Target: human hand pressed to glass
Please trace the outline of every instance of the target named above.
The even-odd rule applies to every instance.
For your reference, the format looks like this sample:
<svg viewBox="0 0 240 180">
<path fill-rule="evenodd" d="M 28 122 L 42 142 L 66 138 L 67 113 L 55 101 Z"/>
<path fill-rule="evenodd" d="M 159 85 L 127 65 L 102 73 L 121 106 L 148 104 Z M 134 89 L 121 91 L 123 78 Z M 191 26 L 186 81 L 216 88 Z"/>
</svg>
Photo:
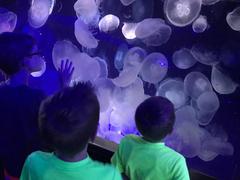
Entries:
<svg viewBox="0 0 240 180">
<path fill-rule="evenodd" d="M 61 88 L 63 88 L 69 86 L 69 85 L 71 81 L 72 75 L 74 71 L 74 68 L 72 62 L 71 62 L 67 59 L 65 60 L 61 60 L 61 65 L 59 69 L 58 70 L 60 82 Z"/>
</svg>

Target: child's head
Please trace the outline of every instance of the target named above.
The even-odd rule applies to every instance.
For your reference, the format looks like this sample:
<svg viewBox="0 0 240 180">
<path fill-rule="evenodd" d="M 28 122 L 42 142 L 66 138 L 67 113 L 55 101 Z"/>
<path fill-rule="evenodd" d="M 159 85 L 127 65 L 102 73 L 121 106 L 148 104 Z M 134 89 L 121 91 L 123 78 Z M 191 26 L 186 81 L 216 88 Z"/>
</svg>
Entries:
<svg viewBox="0 0 240 180">
<path fill-rule="evenodd" d="M 50 148 L 63 154 L 70 156 L 74 155 L 82 151 L 86 146 L 89 141 L 94 139 L 97 130 L 99 118 L 99 104 L 93 88 L 90 83 L 79 83 L 71 87 L 65 88 L 64 90 L 45 100 L 42 104 L 40 108 L 39 117 L 39 121 L 40 133 L 44 140 Z"/>
<path fill-rule="evenodd" d="M 135 116 L 136 125 L 139 131 L 145 139 L 150 141 L 153 142 L 158 142 L 162 140 L 165 137 L 172 132 L 175 119 L 174 106 L 168 99 L 158 96 L 154 97 L 151 97 L 147 99 L 138 106 L 136 111 Z"/>
<path fill-rule="evenodd" d="M 24 63 L 24 59 L 30 55 L 36 45 L 36 43 L 33 37 L 29 35 L 25 34 L 15 33 L 2 33 L 4 34 L 0 34 L 0 69 L 2 69 L 6 74 L 10 76 L 18 72 L 22 67 Z"/>
</svg>

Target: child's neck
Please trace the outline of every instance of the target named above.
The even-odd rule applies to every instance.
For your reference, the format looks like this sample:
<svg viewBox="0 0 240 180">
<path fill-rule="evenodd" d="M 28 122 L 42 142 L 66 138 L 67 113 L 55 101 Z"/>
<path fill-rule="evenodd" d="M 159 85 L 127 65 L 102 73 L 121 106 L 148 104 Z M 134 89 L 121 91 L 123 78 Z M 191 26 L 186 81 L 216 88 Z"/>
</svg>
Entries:
<svg viewBox="0 0 240 180">
<path fill-rule="evenodd" d="M 88 154 L 87 153 L 87 145 L 82 151 L 72 156 L 67 155 L 63 154 L 60 152 L 56 151 L 55 153 L 58 158 L 64 161 L 69 162 L 75 162 L 80 161 L 87 158 Z"/>
</svg>

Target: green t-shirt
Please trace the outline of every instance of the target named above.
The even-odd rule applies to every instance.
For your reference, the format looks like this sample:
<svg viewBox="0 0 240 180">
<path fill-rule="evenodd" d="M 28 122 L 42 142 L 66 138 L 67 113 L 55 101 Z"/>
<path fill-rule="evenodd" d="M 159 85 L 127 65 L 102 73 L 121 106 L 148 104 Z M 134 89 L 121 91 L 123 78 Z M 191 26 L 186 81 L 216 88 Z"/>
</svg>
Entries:
<svg viewBox="0 0 240 180">
<path fill-rule="evenodd" d="M 102 179 L 109 180 L 122 180 L 120 173 L 113 166 L 109 165 L 105 165 L 99 162 L 93 160 L 89 157 L 83 160 L 76 162 L 67 162 L 63 161 L 58 158 L 52 153 L 48 153 L 37 151 L 29 155 L 24 165 L 20 179 L 21 180 L 81 180 L 98 180 Z"/>
<path fill-rule="evenodd" d="M 190 180 L 189 175 L 185 159 L 183 156 L 172 149 L 164 145 L 164 143 L 153 143 L 146 141 L 140 137 L 132 135 L 128 135 L 130 136 L 126 136 L 122 139 L 117 151 L 116 151 L 111 160 L 114 165 L 118 168 L 120 172 L 125 174 L 132 180 Z"/>
</svg>

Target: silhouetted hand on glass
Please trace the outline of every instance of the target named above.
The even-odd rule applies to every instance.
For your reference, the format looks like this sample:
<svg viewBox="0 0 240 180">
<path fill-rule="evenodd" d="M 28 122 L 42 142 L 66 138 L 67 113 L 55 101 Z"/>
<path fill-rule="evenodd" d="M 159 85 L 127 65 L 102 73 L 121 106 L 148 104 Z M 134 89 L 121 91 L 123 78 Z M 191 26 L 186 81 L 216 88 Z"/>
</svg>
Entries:
<svg viewBox="0 0 240 180">
<path fill-rule="evenodd" d="M 72 75 L 74 71 L 74 66 L 73 68 L 72 61 L 71 63 L 68 59 L 66 60 L 62 60 L 61 63 L 61 67 L 58 69 L 60 81 L 61 87 L 62 88 L 69 86 L 69 85 L 71 81 Z"/>
</svg>

